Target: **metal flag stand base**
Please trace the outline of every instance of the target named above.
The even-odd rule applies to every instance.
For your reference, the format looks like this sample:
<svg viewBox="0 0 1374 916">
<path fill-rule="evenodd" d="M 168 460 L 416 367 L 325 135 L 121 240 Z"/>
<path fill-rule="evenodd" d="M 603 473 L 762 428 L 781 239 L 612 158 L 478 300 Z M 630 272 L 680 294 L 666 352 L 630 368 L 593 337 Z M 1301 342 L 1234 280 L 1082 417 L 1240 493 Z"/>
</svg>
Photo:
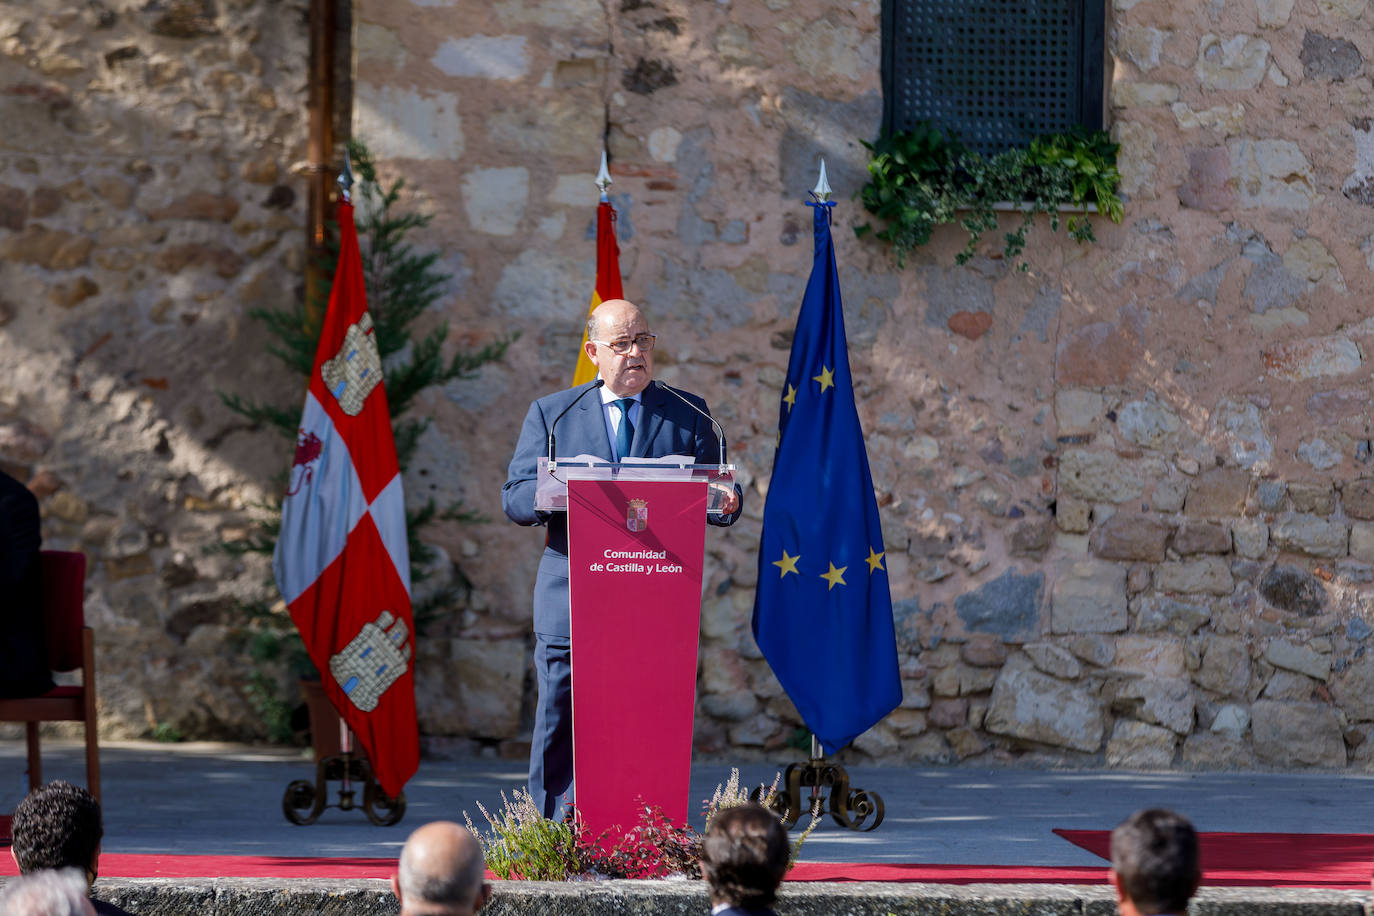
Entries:
<svg viewBox="0 0 1374 916">
<path fill-rule="evenodd" d="M 378 826 L 390 826 L 400 822 L 407 806 L 403 791 L 394 800 L 383 792 L 373 776 L 369 762 L 365 756 L 354 755 L 351 750 L 351 734 L 346 724 L 340 721 L 340 754 L 321 758 L 317 761 L 316 782 L 296 779 L 288 785 L 282 799 L 282 810 L 287 819 L 297 825 L 311 825 L 328 806 L 348 811 L 360 806 L 355 801 L 354 782 L 363 782 L 362 807 L 369 821 Z M 339 780 L 338 803 L 333 806 L 327 804 L 330 780 Z"/>
<path fill-rule="evenodd" d="M 829 813 L 837 824 L 850 830 L 866 832 L 876 829 L 883 821 L 885 809 L 880 795 L 876 792 L 850 788 L 848 773 L 842 765 L 827 762 L 817 738 L 813 734 L 811 758 L 805 762 L 789 764 L 783 773 L 783 786 L 771 799 L 770 807 L 781 818 L 785 828 L 792 829 L 804 811 L 819 815 L 825 808 L 824 790 L 829 790 Z M 763 801 L 765 789 L 759 786 L 751 791 L 750 798 L 757 803 Z M 810 788 L 807 807 L 803 808 L 802 788 Z"/>
</svg>

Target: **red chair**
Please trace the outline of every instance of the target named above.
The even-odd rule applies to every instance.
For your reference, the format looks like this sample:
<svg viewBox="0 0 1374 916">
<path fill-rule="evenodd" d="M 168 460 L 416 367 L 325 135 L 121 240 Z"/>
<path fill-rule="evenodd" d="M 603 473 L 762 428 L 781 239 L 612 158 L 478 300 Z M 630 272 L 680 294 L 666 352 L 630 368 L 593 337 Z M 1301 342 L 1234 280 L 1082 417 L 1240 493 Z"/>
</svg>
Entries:
<svg viewBox="0 0 1374 916">
<path fill-rule="evenodd" d="M 0 699 L 0 721 L 26 723 L 29 785 L 30 791 L 42 784 L 39 724 L 46 721 L 79 721 L 84 723 L 86 743 L 86 767 L 88 790 L 99 802 L 101 796 L 100 785 L 93 630 L 84 624 L 84 587 L 86 559 L 80 552 L 40 551 L 43 604 L 49 666 L 55 672 L 82 671 L 82 683 L 78 686 L 59 686 L 37 697 Z"/>
</svg>

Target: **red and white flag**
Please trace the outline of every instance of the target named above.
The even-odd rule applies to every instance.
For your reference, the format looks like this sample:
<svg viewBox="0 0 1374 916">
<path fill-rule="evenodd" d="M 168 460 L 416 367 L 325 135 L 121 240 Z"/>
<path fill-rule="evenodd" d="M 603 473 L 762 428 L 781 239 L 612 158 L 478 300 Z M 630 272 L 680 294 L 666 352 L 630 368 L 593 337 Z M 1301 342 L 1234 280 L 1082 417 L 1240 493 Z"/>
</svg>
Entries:
<svg viewBox="0 0 1374 916">
<path fill-rule="evenodd" d="M 366 296 L 352 205 L 340 201 L 337 216 L 341 234 L 338 265 L 311 375 L 274 560 L 275 579 L 331 700 L 366 751 L 379 785 L 394 799 L 418 768 L 419 748 L 413 673 L 413 630 L 404 498 L 382 375 L 382 367 Z"/>
</svg>

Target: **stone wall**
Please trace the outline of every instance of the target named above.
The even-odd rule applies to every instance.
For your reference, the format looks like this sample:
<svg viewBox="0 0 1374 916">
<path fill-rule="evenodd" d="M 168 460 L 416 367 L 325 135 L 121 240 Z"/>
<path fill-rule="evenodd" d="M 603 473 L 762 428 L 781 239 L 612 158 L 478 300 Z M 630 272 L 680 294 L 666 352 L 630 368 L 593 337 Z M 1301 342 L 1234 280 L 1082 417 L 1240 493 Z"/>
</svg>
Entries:
<svg viewBox="0 0 1374 916">
<path fill-rule="evenodd" d="M 283 445 L 274 434 L 251 430 L 221 405 L 217 390 L 257 396 L 295 384 L 265 353 L 266 337 L 247 309 L 281 303 L 302 280 L 305 185 L 288 170 L 303 157 L 307 3 L 270 0 L 172 0 L 168 2 L 17 0 L 0 4 L 0 464 L 30 484 L 42 501 L 45 547 L 85 551 L 89 559 L 86 619 L 96 629 L 102 732 L 111 737 L 143 736 L 161 724 L 186 734 L 250 737 L 263 734 L 251 695 L 253 666 L 236 635 L 235 598 L 259 596 L 271 572 L 264 563 L 209 550 L 244 537 L 254 517 L 251 507 L 274 497 Z"/>
<path fill-rule="evenodd" d="M 1079 763 L 1119 766 L 1365 766 L 1374 709 L 1368 602 L 1374 594 L 1374 500 L 1367 358 L 1374 329 L 1360 308 L 1374 291 L 1374 172 L 1367 2 L 1118 0 L 1109 12 L 1111 131 L 1120 142 L 1126 222 L 1096 221 L 1097 244 L 1081 246 L 1038 224 L 1023 273 L 998 259 L 995 239 L 965 268 L 952 264 L 962 234 L 945 228 L 900 271 L 879 242 L 849 232 L 866 218 L 853 199 L 881 113 L 879 2 L 624 0 L 358 0 L 353 9 L 353 129 L 407 185 L 406 204 L 435 216 L 424 240 L 456 280 L 430 321 L 449 320 L 455 349 L 522 331 L 505 361 L 420 399 L 433 422 L 406 483 L 409 499 L 461 500 L 489 520 L 430 528 L 441 569 L 471 582 L 465 601 L 418 643 L 417 683 L 424 732 L 519 756 L 529 732 L 528 600 L 542 534 L 505 523 L 498 492 L 528 398 L 567 384 L 593 277 L 593 175 L 603 142 L 609 148 L 626 294 L 645 306 L 659 336 L 658 375 L 706 397 L 728 432 L 749 493 L 742 522 L 707 536 L 697 747 L 701 753 L 786 760 L 800 723 L 749 635 L 759 526 L 792 327 L 812 258 L 804 195 L 824 154 L 838 198 L 835 233 L 856 391 L 884 523 L 904 684 L 903 706 L 844 753 L 847 760 Z M 248 311 L 299 284 L 302 182 L 286 172 L 303 149 L 304 3 L 183 1 L 0 7 L 0 97 L 24 129 L 0 136 L 0 461 L 32 478 L 43 499 L 49 542 L 92 555 L 91 612 L 101 631 L 105 728 L 126 735 L 165 721 L 196 735 L 253 733 L 253 685 L 227 609 L 230 596 L 263 593 L 264 565 L 203 550 L 240 537 L 287 459 L 271 434 L 244 429 L 214 396 L 218 388 L 251 395 L 284 384 Z"/>
</svg>

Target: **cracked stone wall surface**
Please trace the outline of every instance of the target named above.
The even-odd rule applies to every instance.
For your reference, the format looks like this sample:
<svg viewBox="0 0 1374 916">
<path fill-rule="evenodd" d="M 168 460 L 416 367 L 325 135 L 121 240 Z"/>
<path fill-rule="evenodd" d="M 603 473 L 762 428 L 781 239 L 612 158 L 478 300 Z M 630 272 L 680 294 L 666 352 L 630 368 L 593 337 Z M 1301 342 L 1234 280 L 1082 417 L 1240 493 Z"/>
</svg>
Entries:
<svg viewBox="0 0 1374 916">
<path fill-rule="evenodd" d="M 696 749 L 770 759 L 788 756 L 800 722 L 749 635 L 761 514 L 792 327 L 811 263 L 805 194 L 824 155 L 836 194 L 835 233 L 856 391 L 883 520 L 904 688 L 903 705 L 842 755 L 850 760 L 1081 763 L 1128 767 L 1366 766 L 1374 756 L 1374 477 L 1368 364 L 1374 328 L 1361 307 L 1374 292 L 1369 16 L 1365 3 L 1117 1 L 1109 13 L 1110 130 L 1121 145 L 1125 223 L 1096 222 L 1097 244 L 1081 246 L 1038 224 L 1021 273 L 989 246 L 964 268 L 953 265 L 963 234 L 946 227 L 900 271 L 879 243 L 849 231 L 866 217 L 854 201 L 881 118 L 879 1 L 743 0 L 715 4 L 672 0 L 359 0 L 353 5 L 353 130 L 379 153 L 384 174 L 407 177 L 406 204 L 434 216 L 423 240 L 456 279 L 430 321 L 448 320 L 454 348 L 522 332 L 505 361 L 421 398 L 433 420 L 407 481 L 409 498 L 460 499 L 487 520 L 431 528 L 440 573 L 469 581 L 464 600 L 416 650 L 422 727 L 440 745 L 520 755 L 529 735 L 528 601 L 542 534 L 505 523 L 498 488 L 528 399 L 567 384 L 593 277 L 594 172 L 603 142 L 609 151 L 626 294 L 644 305 L 659 336 L 658 375 L 705 396 L 727 430 L 750 497 L 738 526 L 708 532 Z M 107 730 L 133 734 L 166 720 L 191 733 L 252 733 L 250 686 L 219 650 L 228 636 L 224 601 L 261 589 L 262 567 L 201 548 L 243 536 L 253 501 L 273 496 L 280 457 L 269 435 L 238 428 L 212 392 L 280 384 L 246 309 L 299 283 L 300 182 L 285 171 L 302 154 L 303 5 L 201 1 L 0 8 L 0 96 L 27 128 L 0 139 L 0 458 L 41 490 L 50 543 L 83 547 L 94 557 L 90 601 L 108 664 L 138 667 L 104 698 Z M 260 381 L 236 371 L 245 359 L 263 367 Z"/>
</svg>

